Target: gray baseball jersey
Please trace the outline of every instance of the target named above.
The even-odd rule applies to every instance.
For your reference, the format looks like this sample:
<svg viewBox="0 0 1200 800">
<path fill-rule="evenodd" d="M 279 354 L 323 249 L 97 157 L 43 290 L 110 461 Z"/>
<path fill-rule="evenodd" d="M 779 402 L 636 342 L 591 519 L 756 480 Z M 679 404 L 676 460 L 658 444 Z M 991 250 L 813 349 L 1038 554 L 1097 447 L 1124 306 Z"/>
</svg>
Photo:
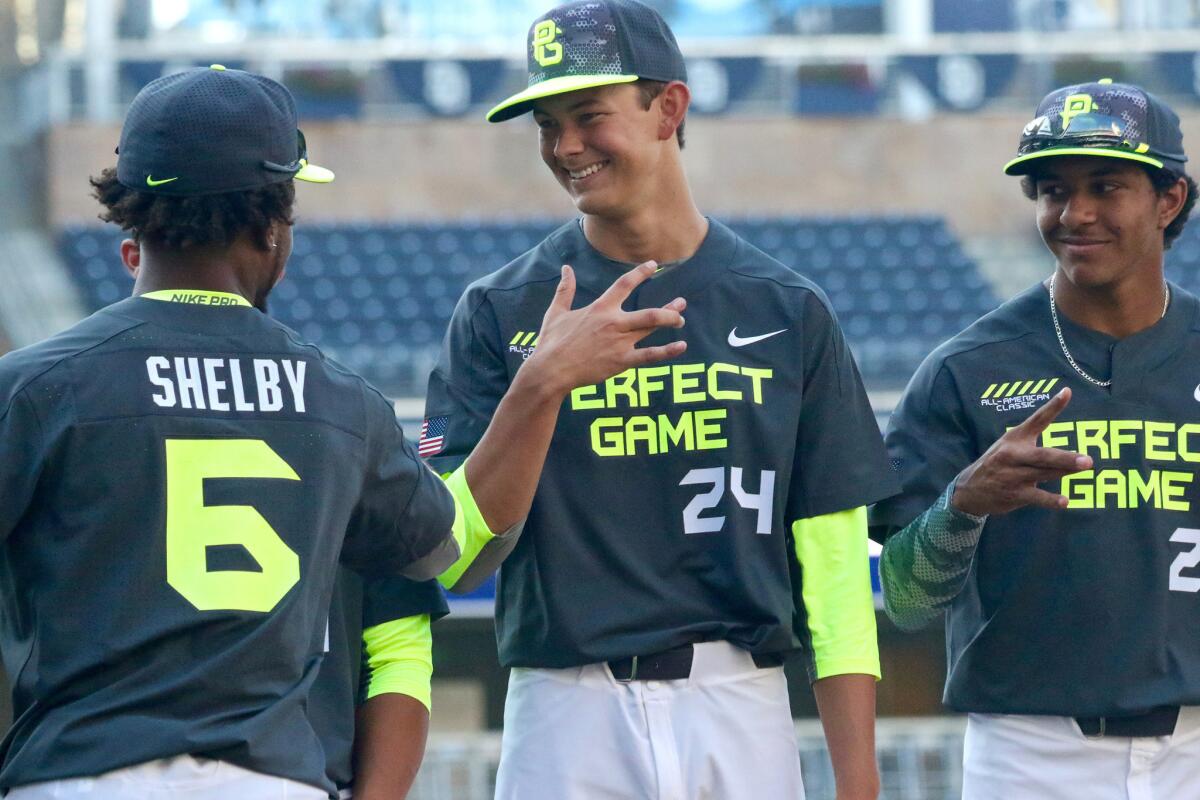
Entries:
<svg viewBox="0 0 1200 800">
<path fill-rule="evenodd" d="M 689 350 L 675 361 L 629 370 L 599 385 L 578 388 L 564 402 L 524 534 L 501 570 L 498 583 L 497 622 L 501 661 L 510 666 L 563 667 L 658 651 L 689 642 L 724 639 L 754 653 L 781 653 L 805 644 L 809 634 L 799 585 L 820 575 L 801 575 L 792 540 L 792 522 L 869 504 L 895 491 L 876 423 L 851 355 L 825 297 L 813 284 L 711 220 L 706 239 L 688 262 L 666 268 L 633 292 L 626 309 L 651 308 L 683 295 L 689 302 L 686 328 L 653 333 L 644 343 L 653 345 L 684 337 Z M 539 327 L 565 263 L 574 266 L 578 281 L 576 308 L 592 302 L 631 266 L 605 258 L 587 243 L 579 221 L 571 221 L 510 265 L 470 286 L 456 309 L 427 397 L 427 417 L 442 435 L 429 461 L 441 473 L 460 465 L 479 440 L 517 370 L 536 347 Z"/>
<path fill-rule="evenodd" d="M 0 568 L 0 648 L 13 685 L 15 721 L 4 742 L 0 787 L 93 774 L 183 753 L 224 760 L 249 769 L 334 790 L 326 776 L 324 751 L 305 713 L 308 692 L 320 663 L 337 560 L 362 570 L 394 572 L 444 545 L 454 518 L 453 502 L 442 481 L 424 466 L 396 423 L 390 402 L 252 307 L 208 305 L 233 296 L 179 292 L 180 303 L 135 297 L 106 308 L 62 334 L 0 359 Z"/>
<path fill-rule="evenodd" d="M 1200 488 L 1195 476 L 1200 456 L 1200 303 L 1172 284 L 1170 308 L 1159 324 L 1120 341 L 1059 318 L 1072 355 L 1090 376 L 1113 381 L 1109 389 L 1092 385 L 1072 371 L 1055 336 L 1046 288 L 1039 284 L 1000 307 L 936 350 L 919 369 L 890 421 L 886 442 L 904 492 L 875 506 L 872 522 L 885 530 L 899 530 L 928 508 L 962 469 L 1064 386 L 1072 388 L 1072 401 L 1041 437 L 1041 445 L 1084 453 L 1094 458 L 1094 469 L 1068 476 L 1055 487 L 1071 501 L 1067 510 L 1028 508 L 987 518 L 965 586 L 948 607 L 946 623 L 949 665 L 945 701 L 958 711 L 1116 717 L 1167 704 L 1200 704 L 1200 640 L 1193 629 L 1200 605 Z"/>
</svg>

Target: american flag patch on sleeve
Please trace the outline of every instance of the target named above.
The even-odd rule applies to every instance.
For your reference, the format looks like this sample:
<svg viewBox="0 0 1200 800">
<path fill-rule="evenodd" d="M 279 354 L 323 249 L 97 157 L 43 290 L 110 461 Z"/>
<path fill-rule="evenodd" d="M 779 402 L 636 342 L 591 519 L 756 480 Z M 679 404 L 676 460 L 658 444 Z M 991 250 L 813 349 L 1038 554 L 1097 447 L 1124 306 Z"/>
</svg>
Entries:
<svg viewBox="0 0 1200 800">
<path fill-rule="evenodd" d="M 422 458 L 438 454 L 443 450 L 445 433 L 448 426 L 448 416 L 437 416 L 426 418 L 422 424 L 418 444 L 418 453 Z"/>
</svg>

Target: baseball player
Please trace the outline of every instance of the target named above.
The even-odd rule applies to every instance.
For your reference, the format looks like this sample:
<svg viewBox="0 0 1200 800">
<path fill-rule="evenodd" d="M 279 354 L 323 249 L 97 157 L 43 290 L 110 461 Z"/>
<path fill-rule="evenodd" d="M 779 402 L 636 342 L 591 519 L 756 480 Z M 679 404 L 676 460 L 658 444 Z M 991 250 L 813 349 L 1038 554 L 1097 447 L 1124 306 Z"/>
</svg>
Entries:
<svg viewBox="0 0 1200 800">
<path fill-rule="evenodd" d="M 480 459 L 490 420 L 493 430 L 538 373 L 570 363 L 567 353 L 551 341 L 556 313 L 578 303 L 604 304 L 616 285 L 644 281 L 620 300 L 630 309 L 655 309 L 687 297 L 689 324 L 648 336 L 651 346 L 686 344 L 686 351 L 667 364 L 632 368 L 571 390 L 540 379 L 541 398 L 557 412 L 525 530 L 500 572 L 496 612 L 501 662 L 512 667 L 496 796 L 504 800 L 626 798 L 795 798 L 804 796 L 782 662 L 787 653 L 805 646 L 842 798 L 874 797 L 879 788 L 873 753 L 874 687 L 879 670 L 868 570 L 865 505 L 893 492 L 878 429 L 847 346 L 823 294 L 813 284 L 701 214 L 691 200 L 680 153 L 689 95 L 682 55 L 659 14 L 633 0 L 589 1 L 558 6 L 532 24 L 528 42 L 530 86 L 489 112 L 495 123 L 533 111 L 544 162 L 582 214 L 506 267 L 472 285 L 458 304 L 427 398 L 427 424 L 444 432 L 429 460 L 440 473 L 465 463 L 479 507 L 488 513 L 475 479 L 491 479 L 498 498 L 528 486 L 507 458 Z"/>
<path fill-rule="evenodd" d="M 1187 175 L 1179 118 L 1166 104 L 1138 87 L 1104 81 L 1056 89 L 1043 99 L 1004 172 L 1022 177 L 1022 189 L 1036 204 L 1036 225 L 1057 263 L 1053 274 L 992 312 L 936 350 L 921 366 L 891 419 L 886 440 L 904 492 L 875 506 L 872 523 L 889 534 L 881 564 L 887 611 L 902 628 L 918 628 L 945 609 L 949 667 L 944 701 L 969 716 L 965 745 L 964 798 L 991 798 L 1200 799 L 1200 639 L 1193 628 L 1200 608 L 1200 491 L 1195 466 L 1200 459 L 1200 321 L 1198 300 L 1163 278 L 1163 252 L 1180 233 L 1195 200 L 1197 186 Z"/>
<path fill-rule="evenodd" d="M 402 798 L 407 796 L 422 761 L 427 736 L 431 699 L 432 655 L 431 622 L 449 613 L 445 598 L 435 581 L 415 582 L 402 577 L 375 577 L 365 580 L 357 573 L 342 567 L 335 581 L 324 656 L 307 703 L 308 717 L 325 754 L 327 778 L 337 786 L 342 800 L 351 798 L 357 772 L 358 797 Z M 455 526 L 461 529 L 472 516 L 463 512 L 471 503 L 468 493 L 456 506 Z M 141 264 L 125 264 L 136 283 Z M 469 551 L 472 543 L 465 530 L 456 532 Z M 493 538 L 480 523 L 477 535 Z M 489 565 L 479 579 L 496 567 Z M 471 589 L 451 585 L 457 592 Z"/>
<path fill-rule="evenodd" d="M 291 247 L 293 180 L 329 182 L 333 173 L 310 164 L 290 93 L 264 77 L 214 65 L 155 80 L 135 97 L 122 130 L 117 167 L 92 180 L 106 219 L 133 233 L 121 246 L 123 261 L 137 272 L 134 294 L 57 336 L 0 360 L 0 565 L 4 572 L 0 648 L 12 684 L 16 720 L 3 742 L 0 786 L 15 800 L 57 797 L 247 799 L 334 797 L 321 744 L 306 714 L 307 694 L 320 662 L 336 564 L 427 580 L 455 560 L 455 500 L 401 434 L 388 401 L 258 310 L 283 272 Z"/>
</svg>

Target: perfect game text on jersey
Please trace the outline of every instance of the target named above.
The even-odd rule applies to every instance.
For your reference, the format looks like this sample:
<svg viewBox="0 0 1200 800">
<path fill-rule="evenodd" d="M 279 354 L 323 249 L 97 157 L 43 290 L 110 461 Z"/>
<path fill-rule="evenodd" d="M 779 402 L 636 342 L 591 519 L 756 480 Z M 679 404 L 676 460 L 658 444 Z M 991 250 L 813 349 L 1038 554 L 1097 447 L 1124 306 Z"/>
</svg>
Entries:
<svg viewBox="0 0 1200 800">
<path fill-rule="evenodd" d="M 1069 499 L 1068 509 L 1136 508 L 1144 506 L 1175 511 L 1191 511 L 1195 501 L 1186 495 L 1195 478 L 1194 467 L 1171 469 L 1165 465 L 1182 466 L 1200 463 L 1200 423 L 1134 419 L 1080 419 L 1052 422 L 1041 436 L 1041 446 L 1068 450 L 1093 457 L 1096 468 L 1065 476 L 1061 481 L 1061 493 Z M 1132 461 L 1139 466 L 1123 466 Z"/>
<path fill-rule="evenodd" d="M 713 363 L 679 363 L 630 369 L 609 379 L 605 383 L 577 388 L 570 394 L 570 411 L 575 412 L 627 409 L 648 409 L 661 405 L 660 399 L 670 403 L 672 410 L 664 413 L 597 416 L 589 424 L 592 451 L 601 457 L 614 456 L 658 455 L 676 448 L 690 451 L 722 449 L 728 445 L 725 426 L 730 410 L 724 406 L 692 408 L 703 404 L 752 403 L 759 406 L 764 405 L 764 383 L 773 379 L 774 369 L 717 362 Z"/>
</svg>

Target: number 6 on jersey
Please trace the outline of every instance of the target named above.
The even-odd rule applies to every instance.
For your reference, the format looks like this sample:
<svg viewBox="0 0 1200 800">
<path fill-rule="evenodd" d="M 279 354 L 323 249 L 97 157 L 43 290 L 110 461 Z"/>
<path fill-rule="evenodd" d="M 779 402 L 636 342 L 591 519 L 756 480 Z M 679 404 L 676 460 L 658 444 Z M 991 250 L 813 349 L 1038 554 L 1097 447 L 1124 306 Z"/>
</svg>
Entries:
<svg viewBox="0 0 1200 800">
<path fill-rule="evenodd" d="M 204 480 L 226 478 L 301 480 L 294 470 L 261 439 L 167 439 L 166 446 L 167 503 L 166 526 L 167 582 L 200 611 L 219 610 L 270 611 L 299 580 L 299 559 L 257 509 L 241 505 L 209 506 L 204 503 Z M 208 546 L 242 545 L 262 570 L 208 571 Z"/>
</svg>

